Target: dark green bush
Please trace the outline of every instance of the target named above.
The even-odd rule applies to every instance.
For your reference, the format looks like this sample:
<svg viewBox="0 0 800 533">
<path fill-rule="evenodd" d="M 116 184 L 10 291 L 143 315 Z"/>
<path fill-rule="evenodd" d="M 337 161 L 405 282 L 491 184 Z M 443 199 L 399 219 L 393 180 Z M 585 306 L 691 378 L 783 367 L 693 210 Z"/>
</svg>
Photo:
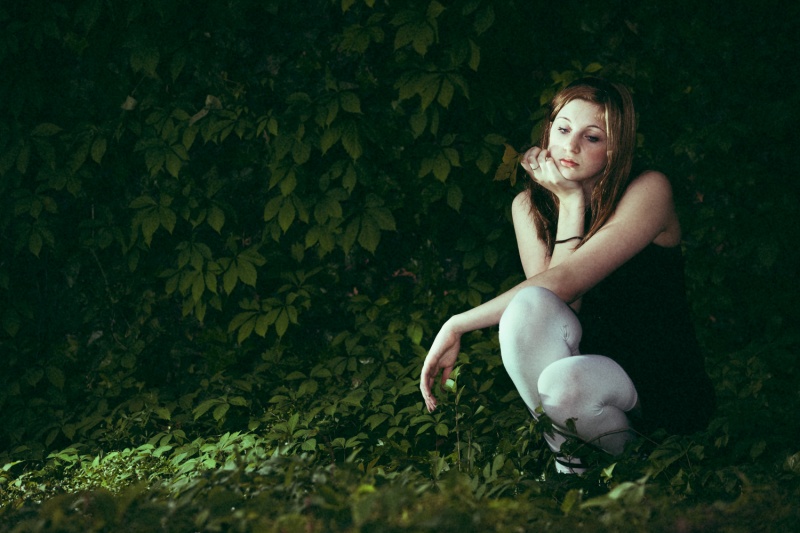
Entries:
<svg viewBox="0 0 800 533">
<path fill-rule="evenodd" d="M 438 1 L 315 0 L 302 5 L 282 0 L 71 2 L 36 1 L 0 7 L 0 61 L 7 75 L 0 87 L 0 406 L 4 422 L 0 430 L 0 516 L 17 531 L 104 531 L 123 524 L 149 531 L 158 519 L 169 530 L 506 530 L 539 528 L 595 531 L 628 529 L 742 531 L 760 522 L 787 531 L 798 518 L 790 503 L 798 494 L 797 310 L 792 289 L 798 266 L 792 131 L 800 94 L 792 36 L 798 8 L 742 6 L 724 10 L 682 1 L 641 5 L 468 0 Z M 560 86 L 586 73 L 607 76 L 631 86 L 640 112 L 639 166 L 661 168 L 671 177 L 684 226 L 688 284 L 698 331 L 720 399 L 718 415 L 708 430 L 689 439 L 648 434 L 619 462 L 598 456 L 598 466 L 582 480 L 554 479 L 539 439 L 501 366 L 494 331 L 473 332 L 465 340 L 463 357 L 437 413 L 427 414 L 418 398 L 418 373 L 427 346 L 446 317 L 493 296 L 521 279 L 508 208 L 521 185 L 513 156 L 536 140 L 544 104 Z"/>
</svg>

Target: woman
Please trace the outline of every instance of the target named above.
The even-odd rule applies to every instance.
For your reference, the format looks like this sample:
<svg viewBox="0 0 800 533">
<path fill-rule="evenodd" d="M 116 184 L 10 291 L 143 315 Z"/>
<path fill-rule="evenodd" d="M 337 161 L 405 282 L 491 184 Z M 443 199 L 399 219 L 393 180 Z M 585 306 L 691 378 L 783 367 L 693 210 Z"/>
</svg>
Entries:
<svg viewBox="0 0 800 533">
<path fill-rule="evenodd" d="M 595 78 L 584 78 L 569 85 L 554 97 L 539 147 L 528 150 L 521 158 L 521 165 L 531 178 L 528 190 L 518 195 L 512 205 L 513 221 L 526 280 L 500 296 L 448 320 L 437 335 L 423 365 L 420 388 L 429 412 L 437 406 L 431 390 L 438 374 L 444 384 L 456 363 L 462 333 L 498 324 L 503 363 L 525 403 L 534 416 L 539 408 L 551 419 L 554 431 L 546 436 L 559 472 L 582 472 L 580 460 L 559 454 L 566 435 L 576 437 L 617 456 L 632 437 L 632 420 L 642 432 L 660 427 L 672 432 L 690 432 L 706 426 L 714 405 L 714 396 L 694 334 L 685 297 L 681 251 L 681 231 L 667 177 L 651 170 L 633 177 L 631 170 L 636 135 L 633 103 L 627 88 Z"/>
</svg>

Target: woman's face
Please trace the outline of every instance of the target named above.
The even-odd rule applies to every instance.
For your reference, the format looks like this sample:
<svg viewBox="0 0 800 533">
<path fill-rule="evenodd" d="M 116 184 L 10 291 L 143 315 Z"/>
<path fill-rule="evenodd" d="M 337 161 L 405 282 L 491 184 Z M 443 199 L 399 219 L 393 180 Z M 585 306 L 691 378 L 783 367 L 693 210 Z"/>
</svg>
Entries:
<svg viewBox="0 0 800 533">
<path fill-rule="evenodd" d="M 601 107 L 588 101 L 576 99 L 569 102 L 561 109 L 553 122 L 549 135 L 549 153 L 566 180 L 592 182 L 600 177 L 608 162 L 607 149 L 607 135 L 605 129 L 605 117 Z"/>
</svg>

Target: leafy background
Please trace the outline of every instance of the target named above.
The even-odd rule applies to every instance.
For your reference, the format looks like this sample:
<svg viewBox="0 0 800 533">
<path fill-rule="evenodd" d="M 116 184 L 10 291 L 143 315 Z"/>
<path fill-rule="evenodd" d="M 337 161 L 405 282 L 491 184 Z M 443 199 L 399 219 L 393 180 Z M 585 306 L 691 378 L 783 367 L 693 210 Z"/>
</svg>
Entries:
<svg viewBox="0 0 800 533">
<path fill-rule="evenodd" d="M 0 272 L 0 502 L 1 531 L 297 531 L 550 530 L 790 531 L 800 522 L 794 502 L 800 494 L 796 297 L 798 225 L 793 133 L 798 119 L 797 7 L 772 2 L 729 6 L 685 2 L 608 2 L 452 1 L 310 0 L 302 5 L 282 0 L 173 1 L 34 0 L 0 7 Z M 441 392 L 443 409 L 427 415 L 418 399 L 417 378 L 426 347 L 446 317 L 483 301 L 522 279 L 509 214 L 510 199 L 523 186 L 513 156 L 537 138 L 544 105 L 559 87 L 585 74 L 601 75 L 631 86 L 640 115 L 639 166 L 662 169 L 671 177 L 684 227 L 688 283 L 695 321 L 721 405 L 708 430 L 689 437 L 646 435 L 619 461 L 596 456 L 597 466 L 581 479 L 554 476 L 537 427 L 528 418 L 503 370 L 493 329 L 469 334 L 452 386 Z"/>
</svg>

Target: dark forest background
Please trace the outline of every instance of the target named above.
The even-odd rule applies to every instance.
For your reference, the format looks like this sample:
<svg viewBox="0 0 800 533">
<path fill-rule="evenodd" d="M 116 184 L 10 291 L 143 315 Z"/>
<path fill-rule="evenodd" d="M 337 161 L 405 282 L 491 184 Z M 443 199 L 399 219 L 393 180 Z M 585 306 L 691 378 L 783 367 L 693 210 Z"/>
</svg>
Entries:
<svg viewBox="0 0 800 533">
<path fill-rule="evenodd" d="M 231 0 L 207 3 L 178 0 L 33 0 L 0 6 L 0 466 L 0 519 L 13 531 L 166 530 L 306 531 L 553 530 L 790 531 L 800 520 L 793 503 L 800 494 L 800 381 L 797 368 L 798 190 L 798 7 L 791 3 L 607 2 L 494 0 Z M 463 358 L 436 414 L 425 413 L 416 385 L 426 348 L 445 319 L 522 280 L 510 218 L 511 199 L 524 185 L 514 155 L 535 142 L 548 99 L 563 85 L 583 75 L 599 75 L 630 86 L 639 113 L 638 167 L 660 169 L 671 178 L 685 233 L 688 290 L 697 329 L 720 400 L 710 428 L 693 436 L 644 435 L 623 459 L 603 458 L 583 479 L 555 477 L 538 428 L 530 422 L 501 366 L 495 330 L 475 332 L 465 338 Z"/>
</svg>

